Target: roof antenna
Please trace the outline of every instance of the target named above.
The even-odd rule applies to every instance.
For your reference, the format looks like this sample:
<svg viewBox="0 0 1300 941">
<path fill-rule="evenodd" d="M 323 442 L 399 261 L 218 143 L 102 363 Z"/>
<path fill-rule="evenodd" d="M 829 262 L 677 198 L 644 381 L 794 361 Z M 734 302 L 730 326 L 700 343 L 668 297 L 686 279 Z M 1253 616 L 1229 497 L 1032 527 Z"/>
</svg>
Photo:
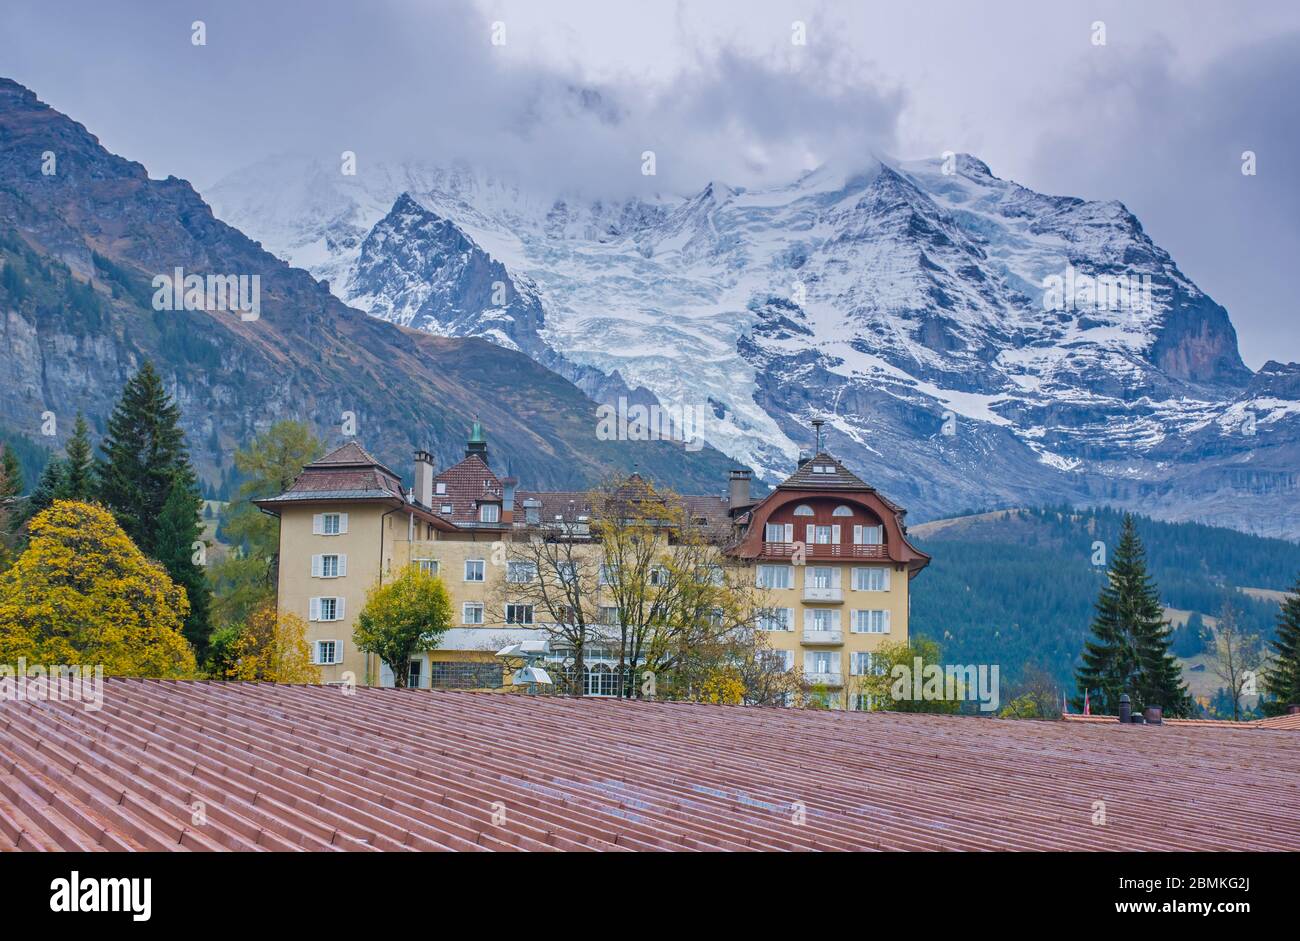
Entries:
<svg viewBox="0 0 1300 941">
<path fill-rule="evenodd" d="M 819 454 L 823 452 L 822 427 L 825 423 L 825 420 L 821 418 L 814 418 L 811 423 L 814 429 L 816 445 L 814 453 Z"/>
</svg>

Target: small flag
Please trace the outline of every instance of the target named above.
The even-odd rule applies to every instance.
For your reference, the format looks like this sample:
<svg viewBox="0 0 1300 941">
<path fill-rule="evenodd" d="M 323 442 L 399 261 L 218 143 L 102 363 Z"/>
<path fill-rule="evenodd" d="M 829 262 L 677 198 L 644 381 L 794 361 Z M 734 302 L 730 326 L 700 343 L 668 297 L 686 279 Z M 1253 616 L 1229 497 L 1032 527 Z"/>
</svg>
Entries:
<svg viewBox="0 0 1300 941">
<path fill-rule="evenodd" d="M 1085 697 L 1083 707 L 1083 715 L 1090 715 L 1090 704 L 1088 692 L 1089 691 L 1085 690 Z"/>
<path fill-rule="evenodd" d="M 1063 714 L 1068 716 L 1069 712 L 1068 705 L 1068 701 L 1066 696 L 1063 692 Z"/>
</svg>

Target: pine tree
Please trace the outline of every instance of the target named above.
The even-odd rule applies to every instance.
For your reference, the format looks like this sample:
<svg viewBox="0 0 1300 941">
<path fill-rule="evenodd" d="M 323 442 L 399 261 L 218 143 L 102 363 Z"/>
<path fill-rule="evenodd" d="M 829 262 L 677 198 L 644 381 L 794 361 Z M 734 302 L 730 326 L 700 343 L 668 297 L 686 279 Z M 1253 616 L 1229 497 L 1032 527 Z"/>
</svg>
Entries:
<svg viewBox="0 0 1300 941">
<path fill-rule="evenodd" d="M 168 396 L 154 367 L 146 360 L 137 374 L 128 381 L 109 421 L 106 435 L 100 446 L 102 457 L 96 467 L 99 497 L 134 542 L 148 555 L 155 555 L 159 521 L 174 478 L 178 475 L 190 485 L 197 479 L 189 463 L 187 446 L 180 425 L 180 409 Z"/>
<path fill-rule="evenodd" d="M 1273 657 L 1271 664 L 1263 673 L 1264 688 L 1272 698 L 1261 703 L 1263 710 L 1270 715 L 1285 714 L 1289 705 L 1300 704 L 1300 576 L 1279 611 L 1276 637 L 1271 642 Z"/>
<path fill-rule="evenodd" d="M 189 601 L 189 609 L 181 632 L 195 649 L 198 660 L 205 656 L 209 637 L 210 591 L 204 567 L 194 561 L 195 543 L 201 541 L 202 528 L 198 508 L 201 502 L 195 483 L 181 475 L 176 475 L 159 518 L 154 556 L 164 567 L 174 582 L 184 588 Z"/>
<path fill-rule="evenodd" d="M 47 462 L 37 483 L 27 501 L 24 521 L 49 508 L 56 499 L 61 499 L 66 486 L 65 479 L 65 466 L 63 460 L 52 454 Z"/>
<path fill-rule="evenodd" d="M 7 566 L 11 552 L 18 546 L 18 535 L 25 517 L 25 510 L 22 495 L 24 484 L 21 466 L 14 450 L 6 443 L 0 456 L 0 568 Z"/>
<path fill-rule="evenodd" d="M 1190 715 L 1191 701 L 1181 680 L 1181 669 L 1168 651 L 1170 639 L 1156 587 L 1146 571 L 1145 553 L 1132 517 L 1126 514 L 1106 584 L 1100 592 L 1092 628 L 1094 639 L 1086 641 L 1083 662 L 1076 675 L 1080 695 L 1075 699 L 1076 708 L 1082 708 L 1084 690 L 1088 692 L 1092 710 L 1099 713 L 1118 714 L 1120 695 L 1127 693 L 1135 711 L 1158 705 L 1170 716 Z"/>
<path fill-rule="evenodd" d="M 6 504 L 22 495 L 24 488 L 24 481 L 20 463 L 17 455 L 12 447 L 6 442 L 0 455 L 0 497 Z"/>
<path fill-rule="evenodd" d="M 61 498 L 84 502 L 90 502 L 94 497 L 94 473 L 93 458 L 88 426 L 83 415 L 78 411 L 76 418 L 74 432 L 65 449 L 63 489 L 60 494 Z"/>
</svg>

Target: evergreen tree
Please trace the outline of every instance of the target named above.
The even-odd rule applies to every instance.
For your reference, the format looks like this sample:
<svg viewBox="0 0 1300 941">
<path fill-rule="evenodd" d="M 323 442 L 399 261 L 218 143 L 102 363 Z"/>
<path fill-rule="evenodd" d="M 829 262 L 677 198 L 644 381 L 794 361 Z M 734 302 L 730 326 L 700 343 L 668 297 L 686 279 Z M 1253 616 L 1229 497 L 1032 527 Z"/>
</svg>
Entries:
<svg viewBox="0 0 1300 941">
<path fill-rule="evenodd" d="M 24 489 L 24 480 L 18 456 L 10 445 L 6 443 L 0 456 L 0 499 L 7 504 L 13 500 L 21 496 Z"/>
<path fill-rule="evenodd" d="M 1279 611 L 1275 638 L 1271 642 L 1273 657 L 1271 664 L 1263 673 L 1264 687 L 1271 698 L 1261 702 L 1262 709 L 1269 715 L 1285 714 L 1289 705 L 1300 703 L 1300 576 Z"/>
<path fill-rule="evenodd" d="M 66 486 L 65 479 L 65 463 L 55 455 L 51 455 L 37 483 L 27 501 L 24 522 L 51 506 L 56 499 L 61 499 Z"/>
<path fill-rule="evenodd" d="M 88 426 L 83 415 L 78 411 L 73 434 L 65 449 L 63 489 L 59 497 L 82 502 L 91 502 L 95 496 L 93 457 Z"/>
<path fill-rule="evenodd" d="M 198 508 L 201 503 L 196 484 L 182 475 L 176 475 L 159 518 L 154 556 L 164 567 L 175 583 L 184 589 L 189 601 L 189 611 L 185 618 L 182 633 L 194 648 L 198 659 L 205 657 L 209 636 L 210 590 L 203 565 L 194 562 L 195 543 L 201 542 L 202 527 Z"/>
<path fill-rule="evenodd" d="M 99 497 L 134 542 L 148 555 L 155 555 L 159 522 L 174 479 L 178 476 L 190 487 L 197 481 L 189 462 L 187 445 L 180 424 L 180 409 L 168 396 L 154 367 L 146 360 L 137 374 L 128 381 L 108 423 L 107 433 L 100 445 L 102 456 L 96 467 Z"/>
<path fill-rule="evenodd" d="M 1170 641 L 1156 587 L 1146 571 L 1145 553 L 1131 515 L 1125 515 L 1106 585 L 1101 590 L 1092 627 L 1093 639 L 1086 642 L 1083 662 L 1076 675 L 1080 695 L 1075 699 L 1076 708 L 1082 708 L 1083 692 L 1088 692 L 1092 709 L 1099 713 L 1118 714 L 1120 695 L 1128 693 L 1135 712 L 1156 704 L 1172 716 L 1188 715 L 1192 703 L 1181 681 L 1181 669 L 1168 651 Z"/>
</svg>

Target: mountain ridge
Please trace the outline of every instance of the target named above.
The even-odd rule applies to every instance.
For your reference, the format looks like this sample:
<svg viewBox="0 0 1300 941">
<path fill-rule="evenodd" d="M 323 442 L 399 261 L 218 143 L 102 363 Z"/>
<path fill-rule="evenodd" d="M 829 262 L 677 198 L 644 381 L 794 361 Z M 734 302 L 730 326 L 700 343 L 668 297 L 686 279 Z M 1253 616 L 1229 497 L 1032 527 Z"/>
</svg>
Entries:
<svg viewBox="0 0 1300 941">
<path fill-rule="evenodd" d="M 1138 507 L 1172 519 L 1203 519 L 1300 536 L 1296 466 L 1300 461 L 1300 391 L 1283 363 L 1260 380 L 1242 363 L 1229 314 L 1185 276 L 1122 203 L 1043 195 L 996 176 L 977 158 L 959 154 L 950 161 L 877 162 L 864 169 L 818 168 L 782 186 L 751 190 L 714 181 L 687 197 L 631 197 L 622 201 L 543 197 L 467 169 L 412 163 L 346 179 L 317 164 L 304 191 L 330 212 L 316 213 L 289 187 L 260 219 L 246 218 L 268 182 L 304 174 L 291 157 L 262 163 L 256 175 L 235 174 L 212 189 L 216 209 L 264 232 L 272 250 L 337 274 L 332 289 L 374 315 L 400 321 L 416 306 L 425 329 L 515 343 L 605 401 L 600 375 L 669 404 L 699 408 L 710 443 L 776 483 L 811 439 L 810 418 L 826 417 L 829 446 L 863 475 L 925 518 L 968 506 L 1058 501 Z M 516 288 L 519 309 L 481 303 L 462 277 L 440 277 L 427 263 L 459 243 Z M 1060 308 L 1048 308 L 1045 285 L 1052 278 L 1098 286 L 1150 285 L 1127 310 L 1073 295 Z M 404 212 L 439 218 L 438 232 L 393 229 L 398 204 Z"/>
</svg>

